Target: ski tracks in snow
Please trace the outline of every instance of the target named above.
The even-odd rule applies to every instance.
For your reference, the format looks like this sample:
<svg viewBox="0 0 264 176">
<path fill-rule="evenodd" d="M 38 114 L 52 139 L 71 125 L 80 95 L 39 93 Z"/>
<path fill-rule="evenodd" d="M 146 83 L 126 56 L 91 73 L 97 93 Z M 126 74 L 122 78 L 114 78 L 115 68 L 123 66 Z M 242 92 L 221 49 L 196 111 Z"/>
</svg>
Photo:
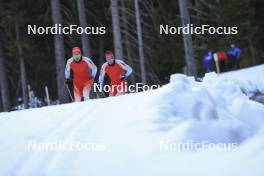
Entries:
<svg viewBox="0 0 264 176">
<path fill-rule="evenodd" d="M 17 166 L 14 166 L 9 170 L 8 175 L 17 175 L 21 176 L 38 175 L 46 175 L 45 170 L 43 167 L 50 167 L 49 164 L 54 162 L 51 161 L 58 155 L 60 155 L 60 151 L 32 151 L 28 152 L 25 152 L 26 156 L 24 156 L 18 161 Z M 67 141 L 83 124 L 87 124 L 94 119 L 90 118 L 95 116 L 88 114 L 87 113 L 87 109 L 83 108 L 83 109 L 79 111 L 77 116 L 73 115 L 76 114 L 76 110 L 72 111 L 71 115 L 68 116 L 71 118 L 68 118 L 61 123 L 61 125 L 49 132 L 47 136 L 41 141 L 40 142 L 45 142 L 49 143 L 53 142 L 57 140 Z M 97 101 L 93 101 L 88 108 L 93 109 L 97 106 L 99 102 Z"/>
</svg>

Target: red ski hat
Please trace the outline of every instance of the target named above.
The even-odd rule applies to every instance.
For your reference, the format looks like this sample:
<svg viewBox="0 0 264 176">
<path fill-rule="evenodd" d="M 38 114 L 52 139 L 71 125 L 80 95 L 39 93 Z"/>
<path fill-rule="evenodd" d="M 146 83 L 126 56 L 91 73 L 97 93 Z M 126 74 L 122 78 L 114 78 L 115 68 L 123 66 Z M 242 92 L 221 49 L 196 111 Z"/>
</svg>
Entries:
<svg viewBox="0 0 264 176">
<path fill-rule="evenodd" d="M 81 49 L 78 47 L 74 47 L 72 50 L 72 54 L 81 54 Z"/>
<path fill-rule="evenodd" d="M 105 58 L 110 58 L 114 59 L 114 54 L 110 51 L 109 51 L 105 53 Z"/>
</svg>

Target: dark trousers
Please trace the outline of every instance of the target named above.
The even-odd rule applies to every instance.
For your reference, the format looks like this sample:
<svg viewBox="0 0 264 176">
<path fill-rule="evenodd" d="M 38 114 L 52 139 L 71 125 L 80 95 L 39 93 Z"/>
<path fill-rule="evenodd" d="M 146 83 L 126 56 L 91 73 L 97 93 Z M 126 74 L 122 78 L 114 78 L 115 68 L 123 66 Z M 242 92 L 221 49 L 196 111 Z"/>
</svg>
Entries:
<svg viewBox="0 0 264 176">
<path fill-rule="evenodd" d="M 236 60 L 234 57 L 230 56 L 229 56 L 227 64 L 227 69 L 229 70 L 233 70 L 235 68 Z"/>
<path fill-rule="evenodd" d="M 227 70 L 227 65 L 225 60 L 221 60 L 223 61 L 219 61 L 220 72 L 226 72 Z"/>
</svg>

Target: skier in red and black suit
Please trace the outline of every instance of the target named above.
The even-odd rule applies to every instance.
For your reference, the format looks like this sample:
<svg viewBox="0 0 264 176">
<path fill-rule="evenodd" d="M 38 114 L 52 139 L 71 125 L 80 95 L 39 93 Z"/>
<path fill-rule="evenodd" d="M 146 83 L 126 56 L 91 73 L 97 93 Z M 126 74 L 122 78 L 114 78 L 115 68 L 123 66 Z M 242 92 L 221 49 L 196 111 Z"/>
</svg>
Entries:
<svg viewBox="0 0 264 176">
<path fill-rule="evenodd" d="M 82 96 L 84 100 L 88 100 L 92 85 L 97 72 L 97 68 L 93 62 L 89 58 L 82 56 L 80 47 L 74 47 L 72 50 L 72 58 L 68 59 L 65 70 L 65 75 L 66 81 L 64 83 L 68 85 L 71 78 L 72 77 L 73 78 L 74 96 L 75 102 L 80 102 L 82 98 Z"/>
<path fill-rule="evenodd" d="M 99 83 L 102 84 L 104 80 L 105 73 L 109 76 L 110 80 L 110 87 L 111 89 L 109 93 L 109 96 L 116 96 L 125 94 L 127 90 L 127 83 L 126 79 L 130 76 L 132 72 L 132 68 L 123 62 L 123 61 L 115 59 L 114 55 L 111 51 L 107 51 L 105 54 L 106 63 L 105 63 L 102 65 L 100 74 L 99 79 Z M 120 87 L 122 88 L 117 88 Z"/>
</svg>

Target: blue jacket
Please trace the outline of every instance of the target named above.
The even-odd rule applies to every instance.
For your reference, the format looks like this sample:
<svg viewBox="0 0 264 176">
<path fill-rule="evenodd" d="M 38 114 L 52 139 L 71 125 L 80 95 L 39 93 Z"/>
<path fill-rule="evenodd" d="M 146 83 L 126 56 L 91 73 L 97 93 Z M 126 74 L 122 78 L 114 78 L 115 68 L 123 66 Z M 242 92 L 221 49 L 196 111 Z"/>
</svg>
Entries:
<svg viewBox="0 0 264 176">
<path fill-rule="evenodd" d="M 209 52 L 205 55 L 204 60 L 204 66 L 207 71 L 207 72 L 211 72 L 212 68 L 211 63 L 213 60 L 213 53 L 211 52 Z"/>
<path fill-rule="evenodd" d="M 213 57 L 213 53 L 212 52 L 208 52 L 205 56 L 204 58 L 204 62 L 208 63 L 212 61 Z"/>
<path fill-rule="evenodd" d="M 241 49 L 237 47 L 233 48 L 228 52 L 228 55 L 236 59 L 240 59 Z"/>
</svg>

